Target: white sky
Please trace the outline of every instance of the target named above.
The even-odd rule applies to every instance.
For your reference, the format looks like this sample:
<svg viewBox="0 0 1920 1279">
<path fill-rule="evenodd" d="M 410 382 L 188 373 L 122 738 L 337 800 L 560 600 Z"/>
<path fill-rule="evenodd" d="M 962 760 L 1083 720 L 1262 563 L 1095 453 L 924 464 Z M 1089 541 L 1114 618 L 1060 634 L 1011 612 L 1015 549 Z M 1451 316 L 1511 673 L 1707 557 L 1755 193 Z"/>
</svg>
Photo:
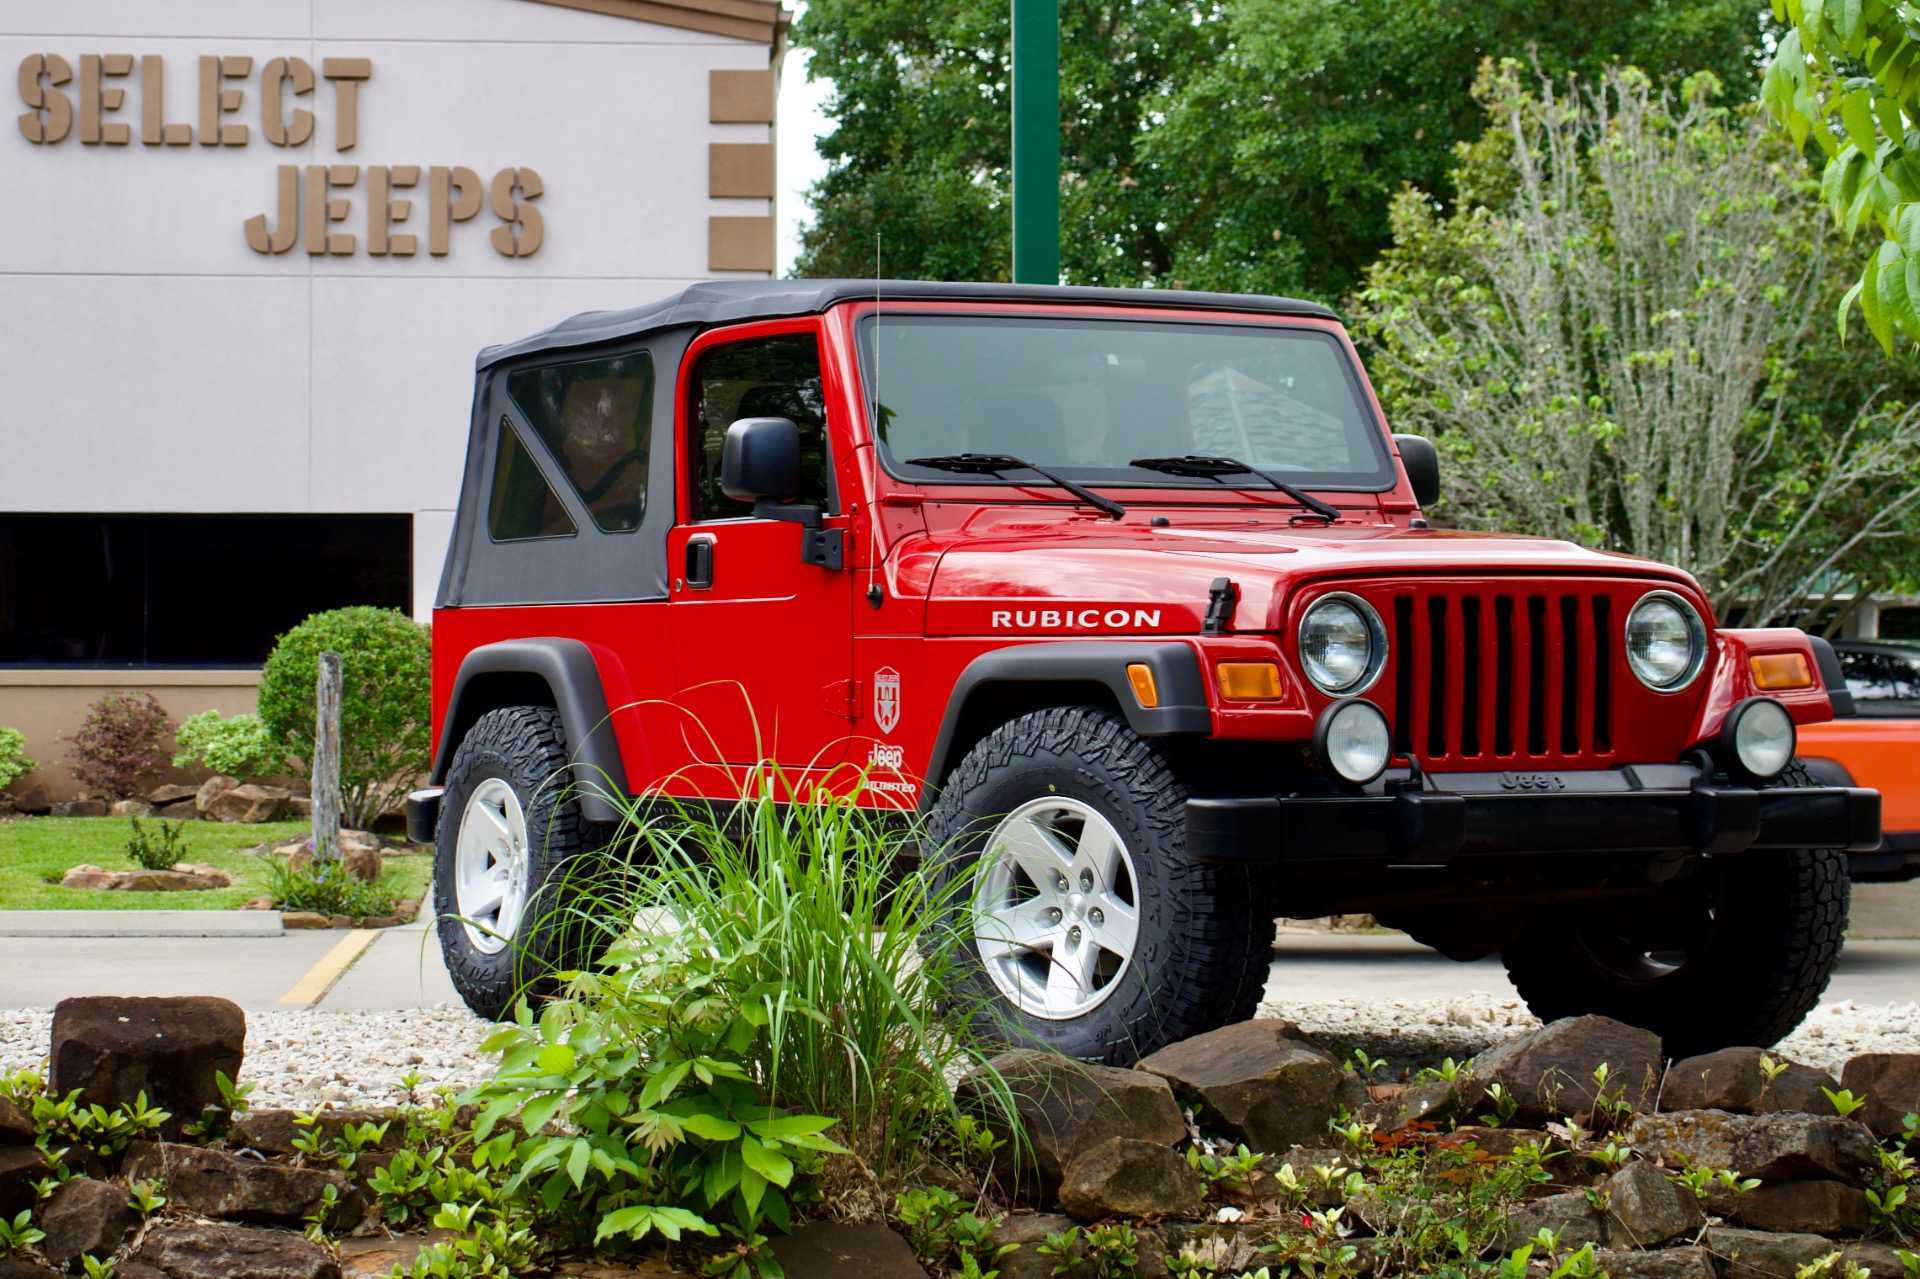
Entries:
<svg viewBox="0 0 1920 1279">
<path fill-rule="evenodd" d="M 778 181 L 775 208 L 777 227 L 777 276 L 789 276 L 799 249 L 799 231 L 809 221 L 804 191 L 825 174 L 827 165 L 816 150 L 816 138 L 831 131 L 823 107 L 832 90 L 831 82 L 810 83 L 807 79 L 807 51 L 789 48 L 781 72 L 777 109 L 776 156 Z M 793 0 L 796 16 L 805 9 L 804 0 Z"/>
</svg>

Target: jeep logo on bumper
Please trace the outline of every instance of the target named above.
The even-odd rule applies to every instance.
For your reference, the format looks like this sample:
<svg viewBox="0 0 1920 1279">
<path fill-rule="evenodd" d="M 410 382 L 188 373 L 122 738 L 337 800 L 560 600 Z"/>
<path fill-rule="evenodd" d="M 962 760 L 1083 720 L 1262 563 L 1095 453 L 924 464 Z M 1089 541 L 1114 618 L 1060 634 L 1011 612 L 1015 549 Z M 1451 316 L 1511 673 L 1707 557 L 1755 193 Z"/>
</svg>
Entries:
<svg viewBox="0 0 1920 1279">
<path fill-rule="evenodd" d="M 1561 791 L 1566 789 L 1566 783 L 1560 775 L 1548 773 L 1525 773 L 1503 772 L 1500 776 L 1500 785 L 1503 790 L 1512 791 Z"/>
</svg>

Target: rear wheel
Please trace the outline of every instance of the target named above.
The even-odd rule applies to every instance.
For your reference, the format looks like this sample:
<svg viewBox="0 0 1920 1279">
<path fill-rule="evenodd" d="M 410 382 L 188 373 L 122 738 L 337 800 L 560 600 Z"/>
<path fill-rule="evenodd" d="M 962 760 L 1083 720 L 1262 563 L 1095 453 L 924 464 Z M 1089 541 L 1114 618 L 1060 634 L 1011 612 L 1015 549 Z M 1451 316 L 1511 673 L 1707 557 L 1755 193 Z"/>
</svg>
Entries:
<svg viewBox="0 0 1920 1279">
<path fill-rule="evenodd" d="M 1756 850 L 1711 860 L 1691 874 L 1638 895 L 1556 912 L 1502 954 L 1509 975 L 1532 1011 L 1544 1021 L 1595 1012 L 1660 1034 L 1669 1057 L 1683 1058 L 1733 1046 L 1770 1046 L 1793 1030 L 1817 1002 L 1837 965 L 1847 922 L 1849 887 L 1845 853 L 1837 850 Z M 1776 784 L 1815 785 L 1797 763 Z"/>
<path fill-rule="evenodd" d="M 966 936 L 962 992 L 982 1004 L 982 1019 L 997 1036 L 1015 1043 L 1033 1043 L 1079 1058 L 1124 1065 L 1164 1045 L 1254 1015 L 1271 961 L 1272 919 L 1264 917 L 1245 870 L 1193 864 L 1184 851 L 1184 788 L 1162 753 L 1111 712 L 1086 706 L 1036 711 L 1003 724 L 979 743 L 948 778 L 929 818 L 930 873 L 951 892 L 958 924 Z"/>
<path fill-rule="evenodd" d="M 575 959 L 564 939 L 579 931 L 569 926 L 562 898 L 564 867 L 586 847 L 586 826 L 568 789 L 568 760 L 564 726 L 553 708 L 524 706 L 498 709 L 481 717 L 461 742 L 448 773 L 436 843 L 435 899 L 441 948 L 452 983 L 468 1006 L 481 1016 L 496 1020 L 508 1014 L 521 993 L 540 993 L 554 971 Z"/>
</svg>

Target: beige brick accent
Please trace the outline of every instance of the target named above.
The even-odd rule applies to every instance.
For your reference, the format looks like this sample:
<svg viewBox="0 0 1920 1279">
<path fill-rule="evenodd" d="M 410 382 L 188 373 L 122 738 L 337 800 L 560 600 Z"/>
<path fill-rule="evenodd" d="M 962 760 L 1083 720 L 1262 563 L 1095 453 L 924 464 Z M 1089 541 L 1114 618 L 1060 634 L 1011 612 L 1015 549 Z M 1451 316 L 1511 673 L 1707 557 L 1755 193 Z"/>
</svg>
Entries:
<svg viewBox="0 0 1920 1279">
<path fill-rule="evenodd" d="M 771 216 L 745 217 L 716 217 L 709 218 L 709 271 L 731 271 L 772 272 L 775 267 L 775 223 Z"/>
<path fill-rule="evenodd" d="M 715 70 L 710 72 L 710 123 L 774 123 L 776 91 L 773 70 L 752 71 Z"/>
<path fill-rule="evenodd" d="M 772 198 L 775 193 L 775 147 L 770 143 L 731 144 L 715 143 L 709 147 L 709 196 L 716 197 Z"/>
</svg>

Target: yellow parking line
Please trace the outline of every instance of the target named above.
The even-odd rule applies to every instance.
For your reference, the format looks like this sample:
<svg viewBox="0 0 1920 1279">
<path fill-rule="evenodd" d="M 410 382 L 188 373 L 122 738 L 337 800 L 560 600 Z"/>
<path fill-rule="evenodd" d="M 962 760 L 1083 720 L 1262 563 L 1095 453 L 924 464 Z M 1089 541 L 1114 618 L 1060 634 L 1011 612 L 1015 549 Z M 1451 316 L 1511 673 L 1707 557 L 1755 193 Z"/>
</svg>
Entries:
<svg viewBox="0 0 1920 1279">
<path fill-rule="evenodd" d="M 318 1003 L 379 935 L 379 929 L 350 930 L 297 984 L 277 1001 L 281 1005 L 313 1005 Z"/>
</svg>

